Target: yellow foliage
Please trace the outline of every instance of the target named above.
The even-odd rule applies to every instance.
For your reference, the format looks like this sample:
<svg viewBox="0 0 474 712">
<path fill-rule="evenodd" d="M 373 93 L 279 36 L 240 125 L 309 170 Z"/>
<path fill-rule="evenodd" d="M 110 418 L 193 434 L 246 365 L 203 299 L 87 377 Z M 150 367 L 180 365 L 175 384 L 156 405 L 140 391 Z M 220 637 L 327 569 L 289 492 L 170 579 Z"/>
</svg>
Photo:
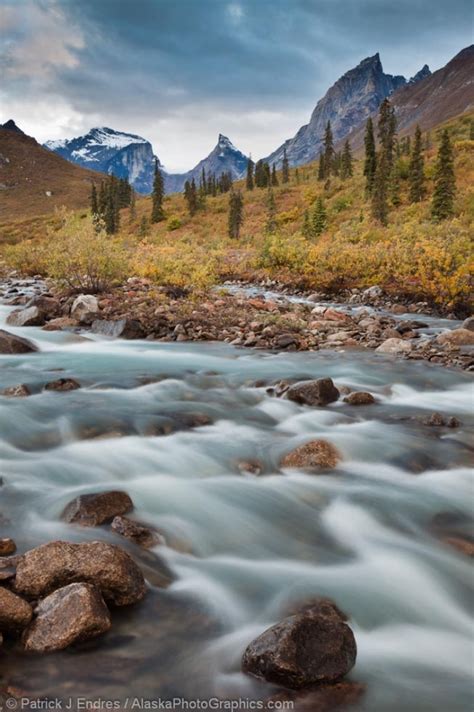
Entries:
<svg viewBox="0 0 474 712">
<path fill-rule="evenodd" d="M 217 256 L 202 247 L 178 243 L 157 245 L 145 240 L 139 243 L 135 250 L 132 262 L 132 268 L 135 274 L 148 278 L 161 284 L 200 289 L 212 285 L 216 282 Z"/>
</svg>

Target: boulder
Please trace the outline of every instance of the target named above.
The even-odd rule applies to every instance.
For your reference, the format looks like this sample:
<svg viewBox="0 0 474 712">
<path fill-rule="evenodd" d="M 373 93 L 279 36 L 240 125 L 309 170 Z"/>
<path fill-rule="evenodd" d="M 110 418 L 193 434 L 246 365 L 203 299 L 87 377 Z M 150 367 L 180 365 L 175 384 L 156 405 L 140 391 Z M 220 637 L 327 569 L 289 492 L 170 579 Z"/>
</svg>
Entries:
<svg viewBox="0 0 474 712">
<path fill-rule="evenodd" d="M 400 338 L 388 338 L 377 348 L 375 349 L 377 352 L 389 354 L 399 354 L 408 353 L 412 350 L 412 346 L 410 342 Z"/>
<path fill-rule="evenodd" d="M 16 574 L 16 568 L 19 558 L 18 556 L 8 556 L 4 557 L 0 557 L 0 584 L 4 581 L 8 581 L 14 578 Z"/>
<path fill-rule="evenodd" d="M 311 686 L 336 682 L 345 676 L 355 664 L 357 651 L 354 636 L 349 626 L 336 616 L 330 616 L 309 611 L 289 617 L 268 629 L 248 645 L 242 659 L 242 668 L 244 672 L 271 683 L 293 689 L 299 689 Z"/>
<path fill-rule="evenodd" d="M 338 390 L 335 386 L 331 378 L 322 378 L 314 380 L 302 381 L 290 386 L 286 394 L 287 398 L 300 404 L 315 406 L 324 406 L 330 403 L 338 400 L 340 394 Z"/>
<path fill-rule="evenodd" d="M 380 297 L 383 293 L 383 291 L 381 287 L 377 285 L 374 285 L 370 287 L 365 289 L 362 293 L 362 297 L 371 299 Z"/>
<path fill-rule="evenodd" d="M 43 326 L 43 330 L 48 331 L 56 331 L 65 329 L 72 328 L 79 326 L 79 322 L 77 320 L 70 317 L 66 317 L 62 317 L 54 318 L 49 321 Z"/>
<path fill-rule="evenodd" d="M 337 321 L 346 322 L 350 322 L 351 318 L 345 313 L 331 308 L 327 308 L 324 312 L 323 316 L 325 320 L 339 322 Z"/>
<path fill-rule="evenodd" d="M 107 491 L 97 493 L 81 495 L 77 497 L 68 504 L 63 511 L 62 515 L 62 519 L 69 523 L 75 523 L 84 526 L 97 526 L 110 521 L 116 516 L 125 514 L 131 511 L 134 506 L 132 500 L 126 492 L 120 491 Z"/>
<path fill-rule="evenodd" d="M 280 461 L 280 467 L 299 468 L 333 469 L 342 458 L 337 449 L 329 442 L 322 440 L 313 440 L 296 448 L 284 456 Z"/>
<path fill-rule="evenodd" d="M 139 339 L 144 337 L 145 333 L 139 321 L 131 319 L 121 319 L 117 320 L 94 320 L 92 324 L 92 332 L 98 334 L 112 338 L 135 339 Z"/>
<path fill-rule="evenodd" d="M 26 397 L 32 394 L 30 390 L 25 384 L 17 384 L 17 385 L 9 387 L 3 390 L 1 394 L 8 397 Z"/>
<path fill-rule="evenodd" d="M 99 304 L 97 298 L 93 295 L 80 294 L 74 301 L 71 307 L 70 316 L 83 324 L 91 324 L 99 312 Z"/>
<path fill-rule="evenodd" d="M 373 395 L 367 392 L 352 392 L 343 399 L 346 403 L 354 406 L 374 404 L 376 401 Z"/>
<path fill-rule="evenodd" d="M 2 631 L 9 630 L 21 630 L 27 626 L 32 618 L 33 612 L 31 606 L 24 600 L 6 588 L 0 587 L 0 628 Z"/>
<path fill-rule="evenodd" d="M 9 538 L 0 538 L 0 556 L 2 557 L 9 556 L 15 553 L 16 549 L 16 545 L 13 539 Z"/>
<path fill-rule="evenodd" d="M 159 544 L 164 543 L 164 539 L 157 531 L 150 527 L 123 516 L 115 516 L 110 526 L 114 532 L 140 546 L 147 549 Z"/>
<path fill-rule="evenodd" d="M 49 652 L 63 649 L 75 643 L 95 637 L 108 631 L 111 626 L 111 617 L 100 592 L 94 585 L 83 583 L 73 583 L 55 591 L 40 602 L 35 612 L 36 616 L 34 620 L 24 633 L 23 640 L 25 650 L 35 652 Z"/>
<path fill-rule="evenodd" d="M 33 343 L 28 340 L 0 329 L 0 354 L 16 354 L 34 352 L 38 351 L 38 349 Z"/>
<path fill-rule="evenodd" d="M 471 317 L 466 318 L 462 324 L 462 328 L 467 330 L 474 331 L 474 316 L 469 316 Z"/>
<path fill-rule="evenodd" d="M 59 300 L 53 297 L 45 295 L 41 295 L 31 299 L 26 305 L 26 307 L 35 307 L 39 309 L 47 318 L 53 317 L 59 314 L 61 310 L 61 306 Z"/>
<path fill-rule="evenodd" d="M 460 536 L 450 536 L 444 538 L 443 542 L 449 546 L 450 546 L 466 556 L 470 557 L 474 557 L 474 541 Z"/>
<path fill-rule="evenodd" d="M 474 345 L 474 330 L 463 328 L 460 328 L 449 331 L 443 332 L 436 337 L 436 343 L 443 345 L 450 345 L 457 346 Z"/>
<path fill-rule="evenodd" d="M 9 325 L 18 327 L 41 326 L 45 323 L 45 315 L 37 306 L 32 306 L 27 308 L 13 311 L 8 316 L 6 321 Z"/>
<path fill-rule="evenodd" d="M 132 604 L 142 600 L 146 592 L 145 582 L 141 571 L 129 555 L 119 547 L 102 542 L 90 542 L 75 544 L 62 541 L 54 541 L 36 548 L 19 557 L 14 585 L 15 591 L 29 599 L 35 600 L 71 583 L 84 582 L 93 584 L 100 590 L 105 600 L 109 601 L 119 606 Z"/>
<path fill-rule="evenodd" d="M 44 390 L 65 392 L 78 389 L 81 387 L 78 381 L 74 379 L 70 378 L 61 378 L 51 382 L 49 382 L 44 386 Z"/>
</svg>

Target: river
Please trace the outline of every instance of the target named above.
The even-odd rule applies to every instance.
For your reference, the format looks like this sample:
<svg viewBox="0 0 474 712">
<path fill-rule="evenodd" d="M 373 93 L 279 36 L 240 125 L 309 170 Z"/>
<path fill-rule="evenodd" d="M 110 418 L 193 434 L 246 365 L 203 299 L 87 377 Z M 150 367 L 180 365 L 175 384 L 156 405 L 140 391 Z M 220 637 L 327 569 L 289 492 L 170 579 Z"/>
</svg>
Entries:
<svg viewBox="0 0 474 712">
<path fill-rule="evenodd" d="M 144 603 L 114 613 L 112 632 L 73 651 L 41 657 L 26 656 L 8 645 L 1 655 L 1 675 L 23 694 L 97 699 L 209 697 L 265 699 L 272 689 L 240 673 L 240 657 L 247 643 L 289 610 L 315 596 L 330 596 L 348 615 L 358 644 L 358 659 L 349 677 L 367 685 L 366 695 L 352 709 L 367 712 L 460 712 L 472 708 L 472 572 L 470 560 L 440 541 L 440 523 L 461 536 L 469 536 L 472 511 L 473 400 L 472 375 L 419 362 L 396 361 L 372 352 L 275 353 L 236 348 L 222 343 L 164 343 L 148 341 L 108 341 L 92 335 L 6 327 L 36 342 L 40 353 L 0 357 L 0 389 L 24 382 L 34 393 L 29 398 L 0 398 L 0 511 L 11 521 L 0 531 L 16 540 L 20 552 L 53 539 L 76 541 L 99 539 L 126 546 L 143 566 L 150 586 Z M 79 529 L 59 521 L 62 507 L 77 494 L 108 489 L 125 489 L 135 502 L 135 518 L 159 527 L 168 543 L 143 553 L 107 529 Z M 331 376 L 337 384 L 374 393 L 378 404 L 355 408 L 340 401 L 324 408 L 308 408 L 270 395 L 255 381 Z M 311 438 L 326 438 L 340 450 L 344 459 L 335 471 L 317 475 L 277 468 L 283 452 Z M 462 427 L 451 430 L 426 426 L 422 421 L 434 411 L 459 418 Z M 83 388 L 65 393 L 41 391 L 45 383 L 60 377 L 75 377 Z M 261 461 L 262 475 L 240 472 L 239 461 Z M 207 416 L 210 424 L 189 428 L 195 416 Z M 4 324 L 11 306 L 0 306 L 0 324 Z"/>
</svg>

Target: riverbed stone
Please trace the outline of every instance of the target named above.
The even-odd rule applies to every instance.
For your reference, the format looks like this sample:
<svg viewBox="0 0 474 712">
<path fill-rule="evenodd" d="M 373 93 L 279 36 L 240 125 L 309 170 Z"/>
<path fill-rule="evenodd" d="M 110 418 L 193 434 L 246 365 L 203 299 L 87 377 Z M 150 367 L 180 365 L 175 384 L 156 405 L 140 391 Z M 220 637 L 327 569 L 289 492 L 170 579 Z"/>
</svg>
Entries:
<svg viewBox="0 0 474 712">
<path fill-rule="evenodd" d="M 98 334 L 112 338 L 135 339 L 139 339 L 144 337 L 145 333 L 143 328 L 139 321 L 132 319 L 125 319 L 111 320 L 99 319 L 92 322 L 92 332 Z"/>
<path fill-rule="evenodd" d="M 463 328 L 460 328 L 449 331 L 443 332 L 436 337 L 436 342 L 439 344 L 446 345 L 459 346 L 474 345 L 474 330 Z"/>
<path fill-rule="evenodd" d="M 16 545 L 14 539 L 8 538 L 0 538 L 0 557 L 4 557 L 9 556 L 15 553 L 16 549 Z"/>
<path fill-rule="evenodd" d="M 27 308 L 13 311 L 7 317 L 6 321 L 8 325 L 19 327 L 42 326 L 45 322 L 45 315 L 37 306 L 32 306 Z"/>
<path fill-rule="evenodd" d="M 112 520 L 115 516 L 125 514 L 131 511 L 134 505 L 131 499 L 127 493 L 122 491 L 107 491 L 78 496 L 67 505 L 62 513 L 62 519 L 69 523 L 74 523 L 83 526 L 98 526 Z"/>
<path fill-rule="evenodd" d="M 460 553 L 471 558 L 474 557 L 474 541 L 460 536 L 451 536 L 443 538 L 443 542 L 449 546 L 455 549 Z"/>
<path fill-rule="evenodd" d="M 33 612 L 29 603 L 22 598 L 6 588 L 0 586 L 0 628 L 2 631 L 11 630 L 22 630 L 28 625 L 32 617 Z"/>
<path fill-rule="evenodd" d="M 462 324 L 462 328 L 467 330 L 474 331 L 474 316 L 470 316 L 464 320 Z"/>
<path fill-rule="evenodd" d="M 365 405 L 370 405 L 375 403 L 376 401 L 373 395 L 368 392 L 359 391 L 353 392 L 347 395 L 343 400 L 350 405 L 356 406 Z"/>
<path fill-rule="evenodd" d="M 38 349 L 30 340 L 14 335 L 7 331 L 0 329 L 0 354 L 16 354 L 34 352 L 38 351 Z"/>
<path fill-rule="evenodd" d="M 337 401 L 340 395 L 331 378 L 321 378 L 315 380 L 301 381 L 290 386 L 286 393 L 286 397 L 291 400 L 300 404 L 312 406 L 324 406 L 332 402 Z"/>
<path fill-rule="evenodd" d="M 412 350 L 412 346 L 410 342 L 400 338 L 388 338 L 379 346 L 375 349 L 377 352 L 389 354 L 399 354 L 408 353 Z"/>
<path fill-rule="evenodd" d="M 75 544 L 63 541 L 54 541 L 31 550 L 19 557 L 14 585 L 15 592 L 29 599 L 35 600 L 71 583 L 84 582 L 93 584 L 100 590 L 105 600 L 120 606 L 132 604 L 142 600 L 146 592 L 144 577 L 137 565 L 129 555 L 119 547 L 102 542 L 88 542 Z"/>
<path fill-rule="evenodd" d="M 73 390 L 79 389 L 81 387 L 79 382 L 72 378 L 62 378 L 46 383 L 43 390 L 51 391 L 66 392 Z"/>
<path fill-rule="evenodd" d="M 32 394 L 27 385 L 23 384 L 16 384 L 18 385 L 11 386 L 3 390 L 1 394 L 7 397 L 26 397 Z"/>
<path fill-rule="evenodd" d="M 244 672 L 272 683 L 292 689 L 306 688 L 313 685 L 336 682 L 345 676 L 355 664 L 357 651 L 353 632 L 345 622 L 334 617 L 307 611 L 287 618 L 268 629 L 249 644 L 242 657 L 242 668 Z"/>
<path fill-rule="evenodd" d="M 280 462 L 280 467 L 299 468 L 334 469 L 342 457 L 334 445 L 324 440 L 312 440 L 296 448 L 283 456 Z"/>
<path fill-rule="evenodd" d="M 95 637 L 108 631 L 111 626 L 111 617 L 100 592 L 94 585 L 83 583 L 73 583 L 55 591 L 40 602 L 35 612 L 36 616 L 33 622 L 24 633 L 23 641 L 25 650 L 32 652 L 50 652 L 63 649 L 73 644 Z"/>
<path fill-rule="evenodd" d="M 99 311 L 99 305 L 97 297 L 93 295 L 81 294 L 76 298 L 72 304 L 70 314 L 71 317 L 84 324 L 90 324 L 96 318 Z"/>
<path fill-rule="evenodd" d="M 151 527 L 124 516 L 115 516 L 111 524 L 112 530 L 119 535 L 131 541 L 141 547 L 147 549 L 159 544 L 163 544 L 165 540 L 158 532 Z"/>
</svg>

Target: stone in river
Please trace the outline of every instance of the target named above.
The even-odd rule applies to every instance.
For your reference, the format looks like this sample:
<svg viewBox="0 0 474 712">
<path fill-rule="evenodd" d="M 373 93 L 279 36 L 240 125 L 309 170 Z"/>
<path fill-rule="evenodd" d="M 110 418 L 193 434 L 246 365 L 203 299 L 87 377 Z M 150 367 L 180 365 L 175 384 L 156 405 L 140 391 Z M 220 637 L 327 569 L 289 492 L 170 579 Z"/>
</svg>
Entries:
<svg viewBox="0 0 474 712">
<path fill-rule="evenodd" d="M 111 626 L 110 614 L 100 592 L 95 586 L 85 583 L 73 583 L 55 591 L 40 602 L 35 612 L 36 617 L 24 634 L 23 639 L 25 650 L 35 652 L 49 652 L 66 648 L 74 643 L 98 636 L 108 631 Z"/>
<path fill-rule="evenodd" d="M 290 386 L 286 393 L 287 398 L 300 404 L 315 406 L 323 406 L 338 400 L 340 394 L 338 390 L 335 386 L 331 378 L 321 378 L 314 380 L 302 381 Z"/>
<path fill-rule="evenodd" d="M 114 532 L 127 539 L 144 548 L 150 548 L 158 544 L 164 543 L 164 538 L 157 531 L 150 527 L 123 516 L 115 516 L 110 526 Z"/>
<path fill-rule="evenodd" d="M 474 316 L 471 316 L 464 320 L 462 324 L 462 328 L 467 330 L 474 331 Z"/>
<path fill-rule="evenodd" d="M 16 354 L 34 352 L 38 351 L 38 349 L 33 343 L 28 340 L 10 333 L 4 330 L 0 329 L 0 354 Z"/>
<path fill-rule="evenodd" d="M 29 623 L 32 617 L 32 609 L 30 605 L 20 597 L 9 590 L 0 586 L 0 629 L 4 631 L 7 630 L 20 630 L 26 627 Z"/>
<path fill-rule="evenodd" d="M 3 390 L 1 394 L 7 397 L 26 397 L 31 395 L 31 390 L 24 384 L 18 384 L 7 388 Z"/>
<path fill-rule="evenodd" d="M 119 547 L 102 542 L 90 542 L 75 544 L 62 541 L 54 541 L 31 550 L 19 557 L 14 585 L 15 591 L 29 599 L 35 600 L 71 583 L 84 582 L 93 584 L 100 590 L 105 600 L 120 606 L 132 604 L 142 600 L 146 592 L 145 580 L 141 571 L 131 557 Z"/>
<path fill-rule="evenodd" d="M 54 391 L 65 392 L 78 389 L 81 387 L 78 381 L 72 378 L 61 378 L 54 381 L 48 383 L 44 386 L 44 390 Z"/>
<path fill-rule="evenodd" d="M 447 345 L 459 346 L 474 345 L 474 330 L 467 328 L 458 328 L 453 330 L 444 332 L 440 334 L 436 337 L 436 342 L 442 345 L 449 344 Z"/>
<path fill-rule="evenodd" d="M 75 523 L 84 526 L 97 526 L 112 520 L 115 516 L 125 514 L 131 511 L 134 506 L 132 500 L 126 492 L 120 491 L 107 491 L 103 492 L 81 495 L 77 497 L 68 504 L 63 511 L 62 515 L 62 519 L 69 523 Z"/>
<path fill-rule="evenodd" d="M 443 538 L 443 542 L 448 545 L 455 549 L 466 556 L 470 557 L 474 557 L 474 541 L 460 536 L 451 536 Z"/>
<path fill-rule="evenodd" d="M 352 392 L 343 399 L 346 403 L 354 406 L 374 404 L 376 402 L 374 396 L 367 392 Z"/>
<path fill-rule="evenodd" d="M 95 320 L 92 324 L 92 332 L 98 334 L 112 338 L 135 339 L 139 339 L 144 337 L 145 333 L 139 321 L 131 319 L 121 319 L 117 320 Z"/>
<path fill-rule="evenodd" d="M 349 626 L 335 615 L 327 615 L 310 610 L 287 618 L 268 629 L 249 644 L 242 657 L 242 668 L 244 672 L 272 683 L 292 689 L 299 689 L 318 684 L 333 683 L 341 679 L 351 670 L 355 663 L 357 650 L 353 633 Z"/>
<path fill-rule="evenodd" d="M 0 557 L 10 556 L 15 553 L 16 549 L 16 545 L 13 539 L 9 538 L 0 538 Z"/>
<path fill-rule="evenodd" d="M 360 701 L 365 692 L 366 688 L 365 684 L 350 680 L 342 680 L 336 683 L 319 685 L 309 690 L 291 691 L 280 691 L 270 697 L 264 710 L 293 709 L 298 712 L 333 712 L 346 710 Z"/>
<path fill-rule="evenodd" d="M 377 352 L 391 354 L 399 354 L 408 353 L 412 350 L 412 346 L 410 342 L 400 338 L 387 338 L 381 345 L 375 349 Z"/>
<path fill-rule="evenodd" d="M 84 324 L 90 324 L 96 318 L 99 311 L 99 306 L 97 297 L 90 295 L 80 294 L 74 301 L 72 305 L 70 314 L 72 318 Z"/>
<path fill-rule="evenodd" d="M 45 315 L 37 306 L 32 306 L 27 308 L 13 311 L 8 316 L 6 322 L 10 325 L 18 327 L 41 326 L 45 323 Z"/>
<path fill-rule="evenodd" d="M 299 468 L 333 469 L 342 458 L 337 449 L 330 443 L 324 440 L 312 440 L 296 448 L 285 455 L 280 462 L 280 467 Z"/>
</svg>

